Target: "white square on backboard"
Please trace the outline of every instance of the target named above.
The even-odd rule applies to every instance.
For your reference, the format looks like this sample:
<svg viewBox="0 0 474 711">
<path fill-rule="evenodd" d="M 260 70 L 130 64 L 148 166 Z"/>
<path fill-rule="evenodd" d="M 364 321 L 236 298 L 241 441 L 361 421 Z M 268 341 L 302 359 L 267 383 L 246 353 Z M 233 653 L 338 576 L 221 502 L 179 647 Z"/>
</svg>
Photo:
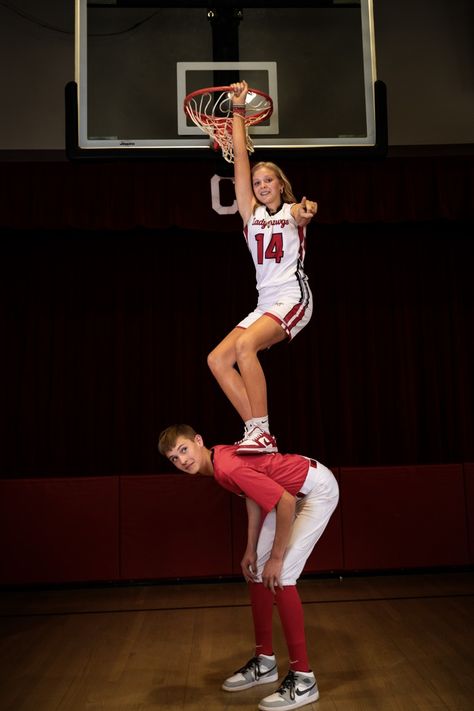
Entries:
<svg viewBox="0 0 474 711">
<path fill-rule="evenodd" d="M 178 135 L 198 135 L 203 133 L 197 126 L 189 126 L 183 108 L 185 96 L 189 93 L 186 81 L 186 73 L 194 71 L 225 70 L 260 71 L 267 72 L 268 92 L 273 102 L 273 112 L 269 120 L 269 124 L 264 126 L 252 126 L 249 132 L 253 134 L 270 134 L 275 135 L 279 134 L 278 107 L 277 66 L 276 62 L 177 62 L 177 99 Z"/>
</svg>

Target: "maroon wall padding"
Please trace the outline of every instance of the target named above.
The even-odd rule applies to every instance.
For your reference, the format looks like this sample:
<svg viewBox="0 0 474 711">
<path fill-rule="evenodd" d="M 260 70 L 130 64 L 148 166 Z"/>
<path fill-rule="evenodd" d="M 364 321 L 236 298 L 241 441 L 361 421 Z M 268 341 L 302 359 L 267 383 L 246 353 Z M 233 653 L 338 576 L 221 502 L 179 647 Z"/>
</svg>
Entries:
<svg viewBox="0 0 474 711">
<path fill-rule="evenodd" d="M 118 541 L 118 477 L 94 478 L 0 480 L 0 584 L 55 583 L 117 580 L 119 576 Z"/>
<path fill-rule="evenodd" d="M 341 468 L 342 513 L 345 561 L 344 566 L 345 570 L 377 569 L 466 565 L 469 561 L 463 471 L 462 465 L 427 465 L 384 468 Z"/>
<path fill-rule="evenodd" d="M 474 463 L 465 463 L 464 466 L 465 486 L 466 506 L 467 516 L 468 534 L 469 556 L 470 563 L 474 565 Z"/>
<path fill-rule="evenodd" d="M 121 514 L 121 531 L 120 554 L 122 579 L 161 579 L 181 577 L 202 577 L 232 574 L 231 511 L 231 495 L 209 478 L 184 476 L 179 474 L 121 476 L 120 502 Z"/>
<path fill-rule="evenodd" d="M 0 585 L 182 578 L 196 578 L 241 575 L 240 562 L 246 544 L 246 513 L 244 500 L 228 493 L 211 479 L 186 477 L 179 474 L 115 477 L 0 480 Z M 306 573 L 336 570 L 373 570 L 465 565 L 474 562 L 474 464 L 376 468 L 342 468 L 339 474 L 341 493 L 340 503 L 305 568 Z"/>
<path fill-rule="evenodd" d="M 339 504 L 321 538 L 316 545 L 306 564 L 303 573 L 316 573 L 343 569 L 343 556 L 341 510 Z M 240 562 L 246 547 L 247 533 L 247 521 L 245 501 L 243 498 L 234 496 L 232 500 L 233 555 L 233 574 L 241 574 Z M 339 475 L 338 470 L 334 468 L 333 472 L 339 482 Z"/>
</svg>

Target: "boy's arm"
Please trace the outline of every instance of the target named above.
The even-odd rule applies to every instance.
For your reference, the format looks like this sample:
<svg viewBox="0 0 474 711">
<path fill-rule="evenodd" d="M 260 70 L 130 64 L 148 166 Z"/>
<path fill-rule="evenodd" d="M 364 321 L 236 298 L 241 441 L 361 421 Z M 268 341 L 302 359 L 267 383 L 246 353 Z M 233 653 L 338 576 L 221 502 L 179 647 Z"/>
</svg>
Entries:
<svg viewBox="0 0 474 711">
<path fill-rule="evenodd" d="M 256 563 L 257 559 L 256 549 L 261 523 L 261 510 L 259 505 L 250 498 L 246 497 L 246 503 L 248 522 L 247 546 L 241 564 L 244 577 L 247 582 L 254 582 L 257 571 Z"/>
<path fill-rule="evenodd" d="M 262 576 L 264 586 L 270 588 L 274 594 L 276 587 L 282 587 L 280 579 L 283 562 L 283 558 L 287 547 L 293 525 L 295 510 L 295 498 L 285 490 L 276 506 L 276 524 L 274 540 L 270 557 L 265 565 Z"/>
</svg>

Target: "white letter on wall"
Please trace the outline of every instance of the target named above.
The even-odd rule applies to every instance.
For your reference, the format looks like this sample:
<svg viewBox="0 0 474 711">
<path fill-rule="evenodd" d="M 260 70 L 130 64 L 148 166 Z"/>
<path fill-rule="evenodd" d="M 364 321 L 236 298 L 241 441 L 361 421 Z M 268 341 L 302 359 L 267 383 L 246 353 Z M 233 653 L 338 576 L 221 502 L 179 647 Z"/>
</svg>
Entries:
<svg viewBox="0 0 474 711">
<path fill-rule="evenodd" d="M 230 177 L 222 177 L 215 174 L 211 179 L 211 185 L 212 207 L 217 213 L 222 215 L 229 214 L 233 214 L 238 211 L 236 199 L 230 206 L 224 206 L 221 204 L 220 187 L 220 180 L 230 180 L 234 184 L 234 178 Z"/>
</svg>

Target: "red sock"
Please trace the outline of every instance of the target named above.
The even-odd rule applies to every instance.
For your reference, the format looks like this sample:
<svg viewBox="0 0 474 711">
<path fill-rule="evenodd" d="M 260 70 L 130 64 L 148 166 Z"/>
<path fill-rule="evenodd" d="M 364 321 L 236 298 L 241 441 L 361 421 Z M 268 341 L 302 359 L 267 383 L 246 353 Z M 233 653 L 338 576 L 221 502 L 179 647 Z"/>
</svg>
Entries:
<svg viewBox="0 0 474 711">
<path fill-rule="evenodd" d="M 273 593 L 268 589 L 263 586 L 263 583 L 249 583 L 253 619 L 254 625 L 256 649 L 256 654 L 273 655 L 272 632 L 272 619 L 274 599 Z"/>
<path fill-rule="evenodd" d="M 290 659 L 290 668 L 294 671 L 310 671 L 308 659 L 304 625 L 303 607 L 296 586 L 287 586 L 283 588 L 278 588 L 275 598 L 287 645 Z"/>
</svg>

